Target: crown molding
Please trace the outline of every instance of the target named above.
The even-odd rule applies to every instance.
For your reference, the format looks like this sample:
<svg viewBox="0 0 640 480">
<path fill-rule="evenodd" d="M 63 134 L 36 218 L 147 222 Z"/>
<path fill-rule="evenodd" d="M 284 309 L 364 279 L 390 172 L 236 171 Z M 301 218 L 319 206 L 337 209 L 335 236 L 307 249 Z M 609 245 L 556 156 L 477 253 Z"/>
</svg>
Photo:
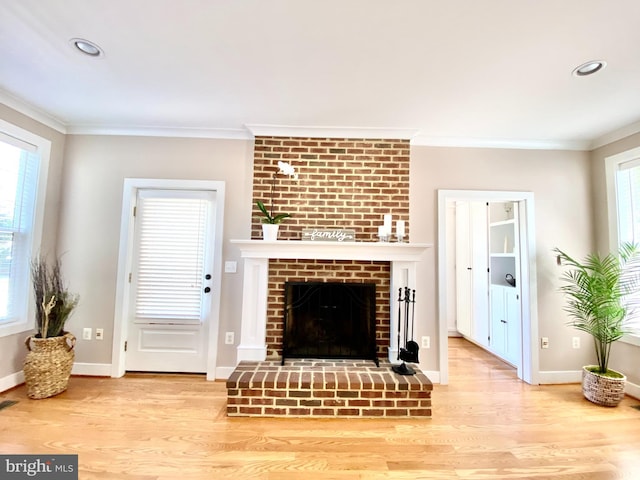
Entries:
<svg viewBox="0 0 640 480">
<path fill-rule="evenodd" d="M 378 139 L 410 139 L 419 132 L 417 129 L 376 128 L 360 127 L 334 127 L 302 126 L 280 125 L 252 124 L 246 124 L 245 127 L 255 136 L 299 137 L 320 138 L 355 138 Z"/>
<path fill-rule="evenodd" d="M 8 107 L 40 123 L 61 133 L 66 134 L 67 130 L 66 126 L 62 121 L 45 111 L 11 94 L 4 90 L 0 89 L 0 102 L 4 104 Z"/>
<path fill-rule="evenodd" d="M 507 149 L 549 150 L 574 150 L 581 151 L 588 150 L 590 145 L 590 140 L 561 141 L 539 140 L 492 139 L 453 137 L 438 137 L 423 135 L 417 135 L 411 139 L 411 145 L 420 146 L 452 147 L 463 148 L 484 148 Z"/>
<path fill-rule="evenodd" d="M 299 137 L 326 138 L 408 139 L 412 145 L 421 146 L 515 149 L 566 150 L 588 150 L 591 141 L 565 141 L 488 139 L 453 137 L 439 137 L 424 135 L 417 129 L 374 128 L 354 127 L 327 127 L 293 126 L 254 124 L 245 124 L 246 128 L 255 136 Z"/>
<path fill-rule="evenodd" d="M 591 142 L 589 150 L 594 150 L 596 149 L 627 137 L 640 132 L 640 121 L 636 122 L 608 133 L 596 138 Z"/>
<path fill-rule="evenodd" d="M 631 124 L 591 140 L 555 141 L 543 140 L 486 139 L 466 137 L 444 137 L 424 135 L 417 129 L 402 128 L 340 127 L 297 126 L 287 125 L 246 124 L 245 129 L 219 128 L 198 128 L 94 125 L 68 125 L 53 115 L 0 88 L 0 103 L 43 124 L 63 134 L 90 135 L 150 136 L 159 137 L 202 138 L 251 140 L 254 136 L 280 136 L 324 138 L 408 139 L 414 146 L 515 149 L 566 150 L 590 151 L 599 148 L 640 132 L 640 121 Z"/>
<path fill-rule="evenodd" d="M 253 138 L 249 131 L 242 129 L 225 129 L 203 128 L 160 127 L 142 126 L 105 126 L 71 125 L 67 127 L 67 133 L 75 135 L 97 135 L 130 136 L 165 137 L 192 138 L 231 139 L 250 140 Z"/>
</svg>

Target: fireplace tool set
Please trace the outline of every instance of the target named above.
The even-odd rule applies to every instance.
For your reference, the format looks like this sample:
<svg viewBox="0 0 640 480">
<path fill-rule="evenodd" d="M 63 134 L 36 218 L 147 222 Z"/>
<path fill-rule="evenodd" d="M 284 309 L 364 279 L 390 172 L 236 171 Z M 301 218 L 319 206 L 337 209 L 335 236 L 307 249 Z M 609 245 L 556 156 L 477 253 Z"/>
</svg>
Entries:
<svg viewBox="0 0 640 480">
<path fill-rule="evenodd" d="M 415 363 L 419 362 L 418 354 L 419 350 L 418 344 L 413 340 L 414 334 L 415 310 L 415 290 L 411 290 L 405 286 L 403 298 L 403 289 L 399 287 L 398 308 L 398 332 L 397 336 L 398 348 L 398 360 L 402 360 L 402 364 L 392 366 L 393 371 L 401 375 L 413 375 L 416 373 L 414 369 L 408 366 L 405 362 Z M 404 347 L 401 347 L 401 329 L 403 334 Z M 409 338 L 409 326 L 411 326 L 411 335 Z M 411 322 L 409 322 L 409 315 L 411 309 Z M 404 312 L 404 322 L 402 322 L 403 316 Z"/>
</svg>

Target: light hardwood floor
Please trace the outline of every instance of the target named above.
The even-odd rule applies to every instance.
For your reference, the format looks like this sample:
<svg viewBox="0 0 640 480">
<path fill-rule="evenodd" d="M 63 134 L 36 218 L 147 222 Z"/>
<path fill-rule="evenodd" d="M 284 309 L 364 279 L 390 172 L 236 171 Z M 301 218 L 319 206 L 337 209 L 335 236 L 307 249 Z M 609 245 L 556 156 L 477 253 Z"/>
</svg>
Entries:
<svg viewBox="0 0 640 480">
<path fill-rule="evenodd" d="M 226 391 L 224 382 L 206 382 L 202 376 L 178 375 L 128 375 L 121 379 L 72 377 L 68 391 L 52 399 L 28 400 L 23 386 L 1 394 L 0 400 L 20 400 L 17 404 L 0 411 L 0 453 L 79 453 L 80 479 L 170 480 L 217 479 L 313 480 L 442 479 L 530 479 L 534 478 L 595 479 L 640 479 L 640 412 L 634 408 L 640 401 L 627 397 L 618 408 L 604 408 L 589 403 L 582 397 L 579 385 L 531 386 L 517 381 L 514 370 L 462 339 L 452 339 L 450 350 L 450 386 L 434 385 L 432 420 L 329 419 L 281 419 L 227 418 L 225 414 Z"/>
</svg>

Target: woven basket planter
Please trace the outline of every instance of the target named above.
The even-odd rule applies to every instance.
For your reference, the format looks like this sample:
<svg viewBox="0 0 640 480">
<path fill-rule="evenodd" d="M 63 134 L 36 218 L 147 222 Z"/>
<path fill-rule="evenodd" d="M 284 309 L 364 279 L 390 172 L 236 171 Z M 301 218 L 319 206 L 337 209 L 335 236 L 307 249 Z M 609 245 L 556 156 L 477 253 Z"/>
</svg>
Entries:
<svg viewBox="0 0 640 480">
<path fill-rule="evenodd" d="M 588 368 L 596 368 L 593 366 L 583 366 L 582 385 L 583 395 L 588 400 L 598 405 L 614 407 L 618 405 L 624 397 L 625 391 L 626 378 L 623 374 L 622 378 L 610 378 L 591 371 Z"/>
<path fill-rule="evenodd" d="M 68 332 L 61 336 L 43 339 L 31 336 L 26 339 L 25 343 L 29 351 L 24 362 L 24 374 L 28 397 L 34 399 L 41 399 L 56 395 L 66 390 L 75 356 L 74 349 L 76 337 Z"/>
</svg>

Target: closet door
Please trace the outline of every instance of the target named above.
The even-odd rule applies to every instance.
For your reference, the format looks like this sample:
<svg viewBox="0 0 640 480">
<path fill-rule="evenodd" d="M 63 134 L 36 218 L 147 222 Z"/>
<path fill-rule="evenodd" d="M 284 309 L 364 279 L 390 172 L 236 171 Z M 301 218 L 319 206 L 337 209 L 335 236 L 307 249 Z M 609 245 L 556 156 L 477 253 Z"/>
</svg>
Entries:
<svg viewBox="0 0 640 480">
<path fill-rule="evenodd" d="M 486 202 L 471 202 L 471 209 L 470 226 L 472 234 L 472 296 L 473 300 L 472 315 L 473 322 L 472 337 L 475 342 L 485 347 L 489 345 L 489 269 L 488 242 L 488 206 Z"/>
<path fill-rule="evenodd" d="M 489 326 L 488 283 L 488 258 L 487 209 L 486 202 L 456 202 L 456 295 L 457 329 L 459 333 L 479 344 L 484 346 L 488 346 Z"/>
<path fill-rule="evenodd" d="M 455 220 L 456 228 L 455 242 L 456 260 L 456 321 L 457 331 L 464 336 L 471 337 L 472 327 L 472 292 L 473 286 L 471 254 L 471 244 L 472 240 L 470 226 L 470 206 L 469 202 L 456 202 Z"/>
</svg>

